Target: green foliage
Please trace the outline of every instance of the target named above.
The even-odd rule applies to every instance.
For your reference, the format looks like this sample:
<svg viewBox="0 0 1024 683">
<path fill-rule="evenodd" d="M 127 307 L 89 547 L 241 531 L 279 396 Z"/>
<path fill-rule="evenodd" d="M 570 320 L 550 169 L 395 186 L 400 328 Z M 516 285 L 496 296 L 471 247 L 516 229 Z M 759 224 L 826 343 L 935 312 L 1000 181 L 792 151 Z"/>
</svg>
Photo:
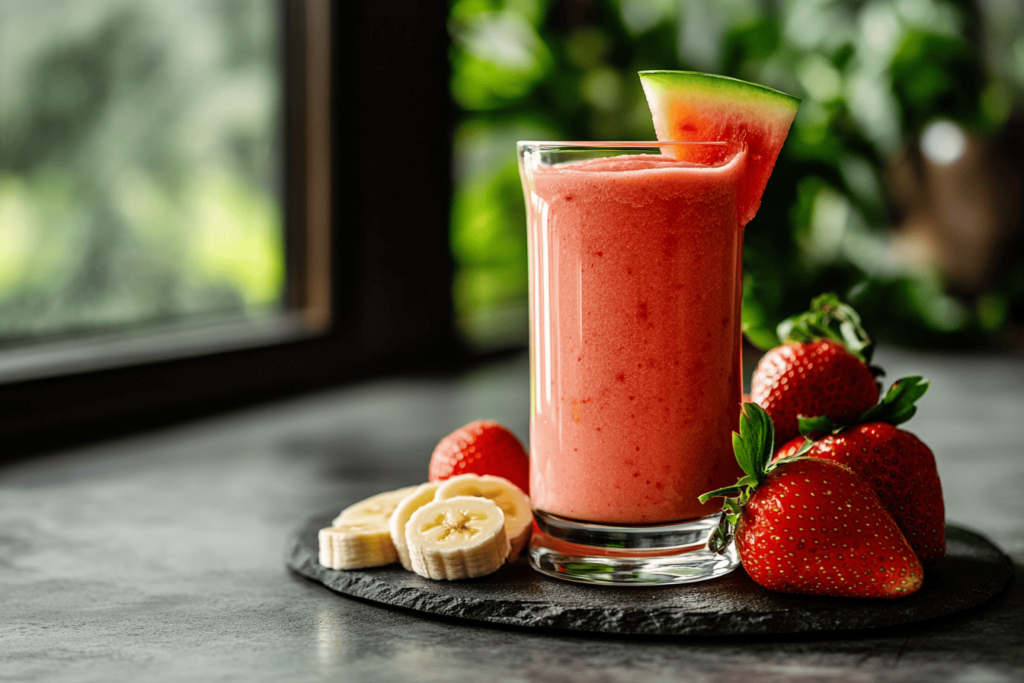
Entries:
<svg viewBox="0 0 1024 683">
<path fill-rule="evenodd" d="M 733 433 L 732 443 L 737 460 L 741 468 L 756 486 L 763 478 L 773 455 L 774 435 L 774 428 L 770 418 L 756 403 L 746 403 L 743 408 L 738 433 Z"/>
<path fill-rule="evenodd" d="M 232 0 L 198 3 L 114 0 L 77 0 L 67 3 L 0 2 L 0 242 L 0 342 L 215 314 L 254 315 L 278 305 L 284 282 L 282 217 L 275 189 L 273 144 L 277 126 L 278 96 L 274 3 Z"/>
<path fill-rule="evenodd" d="M 778 462 L 772 462 L 774 451 L 774 428 L 771 418 L 757 403 L 749 402 L 743 404 L 738 433 L 734 432 L 732 436 L 733 449 L 738 463 L 745 474 L 733 485 L 699 495 L 699 501 L 703 504 L 716 497 L 723 497 L 722 518 L 709 540 L 709 548 L 716 553 L 723 553 L 733 538 L 737 522 L 758 486 L 765 480 L 766 476 L 778 466 Z M 809 450 L 812 442 L 808 439 L 786 462 L 805 455 Z"/>
<path fill-rule="evenodd" d="M 929 381 L 919 376 L 900 378 L 892 384 L 882 400 L 848 423 L 836 424 L 829 416 L 799 417 L 799 431 L 809 440 L 821 434 L 837 434 L 853 426 L 873 422 L 885 422 L 895 426 L 909 421 L 917 412 L 916 401 L 926 393 L 929 387 Z"/>
<path fill-rule="evenodd" d="M 904 135 L 912 135 L 921 130 L 939 111 L 945 116 L 973 128 L 983 128 L 985 121 L 981 103 L 986 78 L 979 60 L 972 46 L 960 38 L 917 29 L 909 31 L 893 58 L 890 69 L 893 89 L 901 105 L 901 124 Z"/>
<path fill-rule="evenodd" d="M 942 0 L 867 3 L 809 0 L 780 3 L 677 3 L 666 0 L 619 0 L 597 3 L 460 0 L 452 5 L 452 92 L 462 109 L 460 126 L 473 125 L 484 131 L 476 139 L 496 139 L 509 130 L 509 122 L 527 120 L 547 133 L 546 139 L 650 139 L 654 131 L 635 73 L 649 69 L 680 69 L 716 72 L 762 83 L 804 99 L 755 219 L 747 227 L 744 250 L 743 321 L 748 337 L 762 345 L 774 336 L 775 326 L 820 291 L 834 291 L 859 309 L 877 337 L 910 345 L 982 344 L 1024 309 L 1024 261 L 1017 257 L 990 293 L 970 303 L 947 296 L 936 272 L 911 269 L 891 262 L 887 244 L 892 214 L 885 195 L 882 169 L 889 158 L 936 117 L 945 117 L 972 131 L 990 132 L 1004 120 L 1015 96 L 1024 90 L 1024 73 L 1007 66 L 1024 45 L 1011 30 L 991 22 L 995 58 L 979 51 L 979 10 L 972 4 Z M 453 238 L 453 251 L 461 273 L 485 267 L 468 248 L 469 239 Z M 457 207 L 486 181 L 476 173 L 457 182 Z M 509 286 L 460 310 L 471 317 L 473 307 L 494 305 L 516 287 Z M 497 162 L 477 173 L 495 178 L 509 170 Z M 499 26 L 516 26 L 501 37 L 488 31 Z M 459 146 L 455 158 L 474 155 L 471 149 Z M 522 253 L 505 261 L 509 265 L 526 263 Z M 473 221 L 457 216 L 458 232 Z M 526 230 L 507 221 L 501 230 Z M 527 272 L 517 275 L 523 292 Z M 511 140 L 503 153 L 513 156 Z"/>
<path fill-rule="evenodd" d="M 519 300 L 526 296 L 526 283 L 520 275 L 526 268 L 526 232 L 520 228 L 526 221 L 518 170 L 514 158 L 492 175 L 483 177 L 465 187 L 456 197 L 453 208 L 451 241 L 453 249 L 467 262 L 474 266 L 471 270 L 462 272 L 456 282 L 455 299 L 457 311 L 466 312 Z"/>
<path fill-rule="evenodd" d="M 879 404 L 871 408 L 860 418 L 860 422 L 883 421 L 893 425 L 899 425 L 909 420 L 916 414 L 917 408 L 915 404 L 917 400 L 926 393 L 930 383 L 919 376 L 903 378 L 894 382 Z"/>
<path fill-rule="evenodd" d="M 870 363 L 873 352 L 873 341 L 863 327 L 859 313 L 852 307 L 844 303 L 833 293 L 825 293 L 814 298 L 811 303 L 810 310 L 790 317 L 781 322 L 777 328 L 778 341 L 782 343 L 795 342 L 811 342 L 821 339 L 832 340 L 844 345 L 849 351 L 866 363 Z"/>
</svg>

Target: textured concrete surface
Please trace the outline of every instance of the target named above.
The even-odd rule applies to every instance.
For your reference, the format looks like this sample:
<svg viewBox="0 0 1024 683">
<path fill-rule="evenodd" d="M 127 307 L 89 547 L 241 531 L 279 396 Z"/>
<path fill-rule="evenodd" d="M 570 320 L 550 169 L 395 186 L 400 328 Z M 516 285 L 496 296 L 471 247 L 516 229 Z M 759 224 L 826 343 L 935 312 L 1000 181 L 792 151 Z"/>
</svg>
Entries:
<svg viewBox="0 0 1024 683">
<path fill-rule="evenodd" d="M 487 416 L 502 420 L 524 438 L 528 430 L 528 371 L 522 358 L 451 381 L 393 380 L 364 385 L 0 468 L 0 681 L 238 680 L 253 681 L 620 681 L 724 681 L 756 676 L 759 683 L 796 680 L 885 681 L 1018 681 L 1024 679 L 1024 419 L 1024 358 L 966 357 L 887 352 L 878 355 L 892 377 L 924 373 L 934 382 L 910 428 L 935 449 L 951 523 L 983 532 L 1015 560 L 1015 578 L 1006 592 L 977 610 L 920 625 L 844 635 L 710 638 L 600 636 L 508 628 L 433 617 L 343 597 L 289 572 L 283 561 L 289 535 L 312 515 L 356 498 L 424 480 L 429 453 L 440 436 L 472 419 Z"/>
</svg>

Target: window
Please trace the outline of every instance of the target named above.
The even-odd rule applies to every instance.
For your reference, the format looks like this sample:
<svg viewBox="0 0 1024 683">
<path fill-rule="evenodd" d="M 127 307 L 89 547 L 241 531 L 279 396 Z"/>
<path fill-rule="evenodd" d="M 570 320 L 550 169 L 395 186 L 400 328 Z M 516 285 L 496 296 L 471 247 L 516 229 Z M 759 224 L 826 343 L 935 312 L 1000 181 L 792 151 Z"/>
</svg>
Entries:
<svg viewBox="0 0 1024 683">
<path fill-rule="evenodd" d="M 67 111 L 54 139 L 79 131 L 98 159 L 119 155 L 146 172 L 88 174 L 89 162 L 59 156 L 50 166 L 66 175 L 78 162 L 101 199 L 94 202 L 75 190 L 55 204 L 28 202 L 31 192 L 55 192 L 37 166 L 18 166 L 11 160 L 26 138 L 5 124 L 0 139 L 0 187 L 20 192 L 0 196 L 0 231 L 26 230 L 9 219 L 23 209 L 47 229 L 76 235 L 73 222 L 39 220 L 32 212 L 86 215 L 89 203 L 100 205 L 99 218 L 89 214 L 90 230 L 127 233 L 129 246 L 100 245 L 98 257 L 117 264 L 106 290 L 110 297 L 64 317 L 36 316 L 24 301 L 21 319 L 3 312 L 4 301 L 27 282 L 7 275 L 14 289 L 0 291 L 0 439 L 32 448 L 40 439 L 76 438 L 125 425 L 142 425 L 226 405 L 332 383 L 382 369 L 437 363 L 457 356 L 451 310 L 451 266 L 447 238 L 450 191 L 450 136 L 444 8 L 423 8 L 408 0 L 387 5 L 359 2 L 339 15 L 328 0 L 162 3 L 119 0 L 0 0 L 0 61 L 0 114 L 17 118 L 19 96 L 48 97 Z M 67 76 L 33 90 L 5 56 L 5 34 L 47 34 Z M 183 114 L 185 120 L 217 119 L 218 133 L 195 134 L 171 114 L 188 108 L 156 79 L 168 71 L 184 85 L 202 90 L 200 111 Z M 130 143 L 148 136 L 113 117 L 111 106 L 148 120 L 162 116 L 187 130 L 163 136 L 152 153 Z M 45 307 L 71 309 L 60 301 L 86 295 L 70 284 L 69 268 L 35 295 Z M 119 105 L 110 93 L 91 115 L 86 106 L 98 85 L 82 83 L 82 74 L 112 71 L 118 76 L 106 86 L 131 100 Z M 168 275 L 176 242 L 198 244 L 199 261 Z M 131 45 L 135 56 L 97 57 L 95 48 Z M 121 277 L 141 262 L 164 274 L 144 273 L 141 285 Z M 52 16 L 90 29 L 74 34 L 45 25 Z M 165 47 L 164 58 L 143 59 L 155 42 Z M 383 88 L 397 73 L 409 82 L 401 88 Z M 88 121 L 106 132 L 93 138 L 84 134 Z M 56 249 L 78 258 L 75 247 L 59 240 Z M 140 245 L 149 238 L 158 246 L 143 257 Z M 41 126 L 46 117 L 31 115 L 23 126 Z M 213 152 L 188 166 L 196 148 Z M 104 58 L 120 62 L 113 66 L 92 64 Z M 408 103 L 416 103 L 416 117 L 408 117 Z M 25 258 L 0 262 L 23 267 Z"/>
<path fill-rule="evenodd" d="M 169 3 L 148 1 L 90 0 L 27 3 L 4 1 L 0 85 L 0 223 L 5 233 L 0 258 L 0 343 L 9 346 L 45 338 L 221 316 L 259 317 L 279 306 L 284 282 L 284 255 L 278 155 L 282 100 L 274 4 L 270 2 Z"/>
</svg>

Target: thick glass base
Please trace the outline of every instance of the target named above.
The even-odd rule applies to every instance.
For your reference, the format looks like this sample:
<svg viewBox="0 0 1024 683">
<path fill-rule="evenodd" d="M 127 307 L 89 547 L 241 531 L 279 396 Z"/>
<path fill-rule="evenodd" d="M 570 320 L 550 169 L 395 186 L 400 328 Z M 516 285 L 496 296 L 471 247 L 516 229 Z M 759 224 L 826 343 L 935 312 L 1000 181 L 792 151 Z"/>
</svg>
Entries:
<svg viewBox="0 0 1024 683">
<path fill-rule="evenodd" d="M 546 575 L 578 583 L 624 586 L 659 586 L 700 582 L 724 575 L 734 570 L 739 563 L 734 544 L 723 554 L 716 554 L 707 549 L 707 541 L 719 522 L 720 514 L 677 524 L 621 527 L 578 522 L 534 510 L 534 529 L 529 551 L 531 567 Z"/>
</svg>

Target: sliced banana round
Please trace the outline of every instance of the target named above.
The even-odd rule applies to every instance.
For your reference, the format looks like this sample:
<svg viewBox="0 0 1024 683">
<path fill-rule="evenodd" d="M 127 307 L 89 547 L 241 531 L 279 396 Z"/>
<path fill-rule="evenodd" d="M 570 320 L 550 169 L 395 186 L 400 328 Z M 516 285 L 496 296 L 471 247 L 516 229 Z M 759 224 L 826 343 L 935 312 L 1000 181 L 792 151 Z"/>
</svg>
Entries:
<svg viewBox="0 0 1024 683">
<path fill-rule="evenodd" d="M 485 498 L 464 496 L 458 496 L 449 499 L 431 501 L 414 512 L 406 525 L 406 539 L 413 571 L 427 578 L 442 580 L 473 578 L 493 573 L 504 563 L 511 547 L 505 533 L 505 520 L 501 509 L 493 502 Z"/>
<path fill-rule="evenodd" d="M 386 518 L 370 518 L 362 521 L 342 521 L 337 525 L 319 530 L 319 560 L 321 565 L 333 569 L 355 569 L 386 565 L 396 561 L 399 557 L 392 542 Z"/>
<path fill-rule="evenodd" d="M 418 487 L 413 486 L 375 495 L 345 508 L 332 522 L 332 526 L 338 526 L 341 521 L 364 521 L 368 518 L 383 518 L 386 522 L 400 502 Z"/>
<path fill-rule="evenodd" d="M 319 560 L 322 565 L 334 569 L 353 569 L 380 566 L 397 561 L 398 555 L 391 538 L 388 522 L 392 513 L 402 499 L 414 491 L 416 486 L 401 489 L 376 495 L 356 503 L 344 509 L 332 522 L 332 526 L 319 531 Z"/>
<path fill-rule="evenodd" d="M 514 562 L 528 543 L 532 532 L 533 516 L 529 499 L 520 489 L 505 478 L 488 475 L 465 474 L 451 478 L 441 483 L 435 495 L 435 500 L 443 500 L 458 496 L 472 496 L 485 498 L 491 500 L 502 509 L 505 519 L 505 530 L 511 544 L 511 550 L 508 562 Z"/>
<path fill-rule="evenodd" d="M 391 538 L 397 552 L 399 560 L 404 568 L 411 571 L 412 567 L 405 534 L 406 525 L 415 511 L 433 500 L 438 487 L 438 483 L 425 483 L 416 488 L 400 502 L 390 516 L 389 525 Z"/>
</svg>

